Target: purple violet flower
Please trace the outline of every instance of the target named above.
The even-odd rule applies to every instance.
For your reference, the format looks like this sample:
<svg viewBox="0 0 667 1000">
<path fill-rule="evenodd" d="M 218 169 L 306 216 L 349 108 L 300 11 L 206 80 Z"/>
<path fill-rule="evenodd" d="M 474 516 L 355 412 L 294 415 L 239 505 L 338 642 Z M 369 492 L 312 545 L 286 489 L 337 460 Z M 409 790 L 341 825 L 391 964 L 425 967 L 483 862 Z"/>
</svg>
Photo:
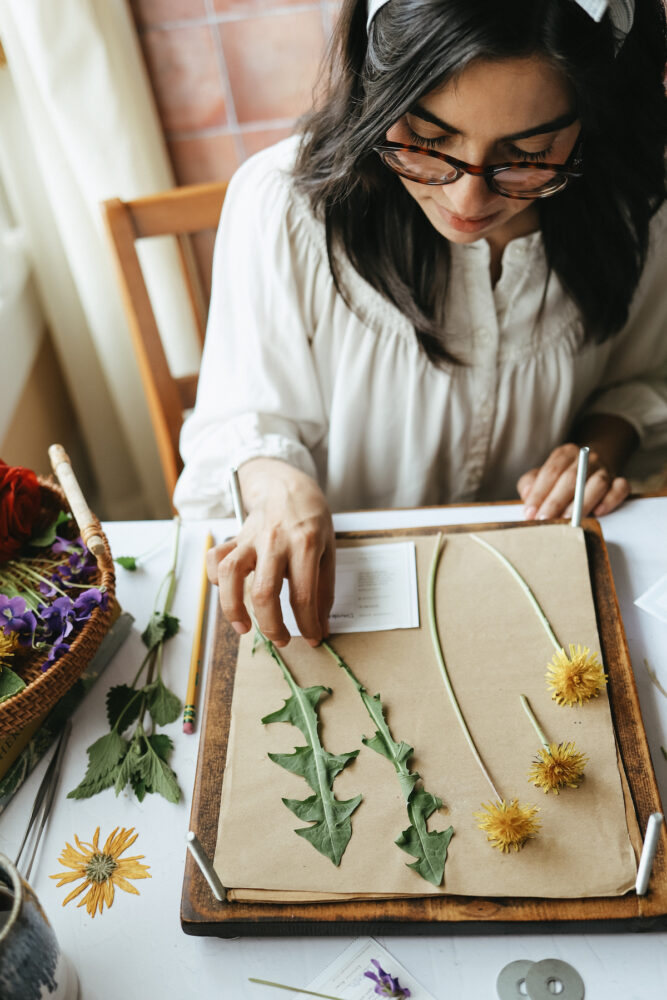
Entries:
<svg viewBox="0 0 667 1000">
<path fill-rule="evenodd" d="M 73 606 L 74 610 L 75 622 L 80 623 L 88 620 L 96 608 L 99 607 L 105 610 L 108 603 L 108 594 L 98 588 L 90 588 L 79 595 L 74 602 Z"/>
<path fill-rule="evenodd" d="M 17 634 L 19 643 L 24 646 L 32 645 L 37 623 L 35 613 L 27 609 L 25 599 L 20 596 L 9 598 L 5 594 L 0 594 L 0 622 L 6 635 L 13 632 Z"/>
<path fill-rule="evenodd" d="M 42 672 L 45 672 L 51 665 L 54 662 L 63 655 L 68 652 L 70 647 L 68 643 L 62 642 L 56 642 L 51 646 L 46 660 L 42 666 Z"/>
<path fill-rule="evenodd" d="M 411 995 L 410 989 L 401 987 L 397 977 L 393 977 L 388 973 L 384 971 L 377 960 L 373 959 L 370 961 L 377 968 L 377 973 L 370 971 L 364 972 L 364 975 L 376 983 L 374 991 L 376 995 L 383 997 L 395 998 L 395 1000 L 407 1000 Z"/>
<path fill-rule="evenodd" d="M 42 604 L 38 609 L 38 614 L 44 626 L 40 630 L 41 637 L 48 642 L 57 643 L 69 635 L 73 631 L 74 607 L 71 599 L 66 596 L 60 596 L 48 605 Z"/>
</svg>

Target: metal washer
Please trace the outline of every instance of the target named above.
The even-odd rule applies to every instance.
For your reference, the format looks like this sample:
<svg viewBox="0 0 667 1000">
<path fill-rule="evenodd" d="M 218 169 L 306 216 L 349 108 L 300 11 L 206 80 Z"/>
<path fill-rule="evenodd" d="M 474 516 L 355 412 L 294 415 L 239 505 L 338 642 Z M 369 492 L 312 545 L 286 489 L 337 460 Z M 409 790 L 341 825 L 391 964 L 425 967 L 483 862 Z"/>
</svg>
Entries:
<svg viewBox="0 0 667 1000">
<path fill-rule="evenodd" d="M 561 1000 L 584 1000 L 585 989 L 583 980 L 575 968 L 567 963 L 557 959 L 546 959 L 532 964 L 525 976 L 526 989 L 530 1000 L 554 1000 L 555 995 Z M 563 988 L 560 993 L 554 994 L 547 985 L 555 980 L 561 981 Z"/>
<path fill-rule="evenodd" d="M 500 1000 L 526 1000 L 527 994 L 520 992 L 519 985 L 527 979 L 527 974 L 536 963 L 528 960 L 517 960 L 510 963 L 503 968 L 498 976 L 496 984 L 497 993 Z M 550 995 L 549 1000 L 553 1000 L 553 995 Z"/>
</svg>

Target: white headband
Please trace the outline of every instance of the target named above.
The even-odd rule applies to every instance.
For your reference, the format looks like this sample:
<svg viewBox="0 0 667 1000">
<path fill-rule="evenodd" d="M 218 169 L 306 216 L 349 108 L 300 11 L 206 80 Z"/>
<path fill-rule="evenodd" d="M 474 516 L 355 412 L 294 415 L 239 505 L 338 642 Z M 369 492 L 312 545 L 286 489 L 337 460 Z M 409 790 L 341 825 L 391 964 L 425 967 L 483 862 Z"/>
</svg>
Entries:
<svg viewBox="0 0 667 1000">
<path fill-rule="evenodd" d="M 608 9 L 617 40 L 617 47 L 621 46 L 633 23 L 635 7 L 635 0 L 574 0 L 594 21 L 599 22 Z M 371 24 L 376 14 L 390 0 L 368 0 L 367 31 L 370 31 Z"/>
</svg>

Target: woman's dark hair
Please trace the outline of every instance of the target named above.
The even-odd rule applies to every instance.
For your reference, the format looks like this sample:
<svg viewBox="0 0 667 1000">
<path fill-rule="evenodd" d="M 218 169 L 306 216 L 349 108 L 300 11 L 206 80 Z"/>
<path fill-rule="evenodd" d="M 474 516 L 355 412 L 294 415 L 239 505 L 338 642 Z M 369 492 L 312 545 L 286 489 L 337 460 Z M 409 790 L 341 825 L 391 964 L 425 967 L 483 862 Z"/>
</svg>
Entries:
<svg viewBox="0 0 667 1000">
<path fill-rule="evenodd" d="M 368 37 L 366 30 L 366 0 L 345 0 L 332 42 L 324 101 L 303 120 L 303 139 L 293 176 L 325 223 L 330 267 L 339 292 L 346 296 L 335 248 L 340 245 L 358 272 L 389 299 L 412 322 L 423 349 L 434 362 L 455 361 L 447 347 L 444 308 L 449 249 L 396 176 L 383 166 L 371 147 L 382 142 L 388 129 L 423 97 L 476 60 L 498 60 L 536 55 L 545 57 L 562 70 L 573 89 L 583 137 L 583 176 L 557 195 L 537 202 L 548 265 L 581 311 L 587 339 L 600 342 L 623 327 L 647 254 L 649 220 L 665 198 L 665 148 L 667 133 L 667 103 L 663 82 L 667 50 L 663 0 L 637 0 L 633 28 L 618 51 L 608 14 L 598 25 L 572 0 L 390 0 L 375 17 Z"/>
</svg>

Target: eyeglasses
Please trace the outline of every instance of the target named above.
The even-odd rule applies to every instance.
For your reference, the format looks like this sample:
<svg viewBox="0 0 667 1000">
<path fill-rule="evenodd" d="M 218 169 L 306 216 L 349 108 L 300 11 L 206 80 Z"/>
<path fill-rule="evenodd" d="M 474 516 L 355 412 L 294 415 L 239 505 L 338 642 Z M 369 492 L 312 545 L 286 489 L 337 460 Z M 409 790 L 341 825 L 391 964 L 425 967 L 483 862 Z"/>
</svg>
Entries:
<svg viewBox="0 0 667 1000">
<path fill-rule="evenodd" d="M 455 182 L 465 173 L 475 176 L 483 177 L 490 190 L 508 198 L 531 199 L 548 197 L 564 189 L 572 178 L 582 177 L 581 140 L 578 139 L 567 164 L 551 164 L 540 162 L 517 161 L 485 166 L 477 166 L 469 164 L 443 153 L 411 145 L 388 141 L 373 148 L 384 164 L 397 174 L 418 183 L 437 186 Z"/>
</svg>

